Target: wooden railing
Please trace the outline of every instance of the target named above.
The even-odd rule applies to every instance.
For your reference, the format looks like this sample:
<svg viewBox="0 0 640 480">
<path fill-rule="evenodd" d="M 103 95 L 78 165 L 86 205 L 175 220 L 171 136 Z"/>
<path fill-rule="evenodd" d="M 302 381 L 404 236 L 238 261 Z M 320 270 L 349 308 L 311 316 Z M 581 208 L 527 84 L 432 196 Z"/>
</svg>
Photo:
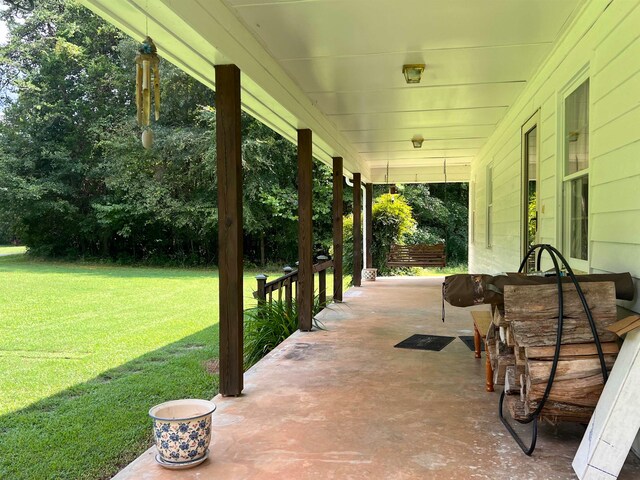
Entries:
<svg viewBox="0 0 640 480">
<path fill-rule="evenodd" d="M 259 305 L 267 302 L 271 303 L 275 293 L 278 301 L 283 301 L 283 296 L 288 309 L 292 309 L 292 303 L 297 293 L 298 274 L 298 270 L 288 266 L 283 268 L 284 275 L 268 282 L 268 275 L 261 274 L 256 276 L 257 285 L 257 289 L 253 296 L 258 300 Z M 326 273 L 328 269 L 333 267 L 333 260 L 325 256 L 317 256 L 317 262 L 313 266 L 314 280 L 316 272 L 318 276 L 319 301 L 322 306 L 325 306 L 327 302 L 326 285 Z"/>
</svg>

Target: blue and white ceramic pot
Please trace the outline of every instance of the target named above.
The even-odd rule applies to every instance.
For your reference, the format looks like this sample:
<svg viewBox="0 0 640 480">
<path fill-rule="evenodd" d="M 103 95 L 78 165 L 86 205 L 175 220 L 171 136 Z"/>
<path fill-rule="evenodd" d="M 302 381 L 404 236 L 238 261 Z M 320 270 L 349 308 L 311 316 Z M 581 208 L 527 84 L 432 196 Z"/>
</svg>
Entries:
<svg viewBox="0 0 640 480">
<path fill-rule="evenodd" d="M 193 463 L 205 456 L 211 439 L 211 424 L 212 412 L 216 409 L 216 405 L 210 401 L 195 399 L 185 399 L 166 402 L 150 408 L 149 414 L 153 419 L 153 427 L 156 446 L 162 461 L 174 464 L 182 464 Z"/>
</svg>

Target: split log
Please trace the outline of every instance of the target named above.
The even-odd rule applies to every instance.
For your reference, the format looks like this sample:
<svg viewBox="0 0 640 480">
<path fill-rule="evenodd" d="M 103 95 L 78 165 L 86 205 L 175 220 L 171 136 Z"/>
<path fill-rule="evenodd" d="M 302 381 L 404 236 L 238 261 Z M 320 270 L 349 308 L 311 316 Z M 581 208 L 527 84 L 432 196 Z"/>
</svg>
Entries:
<svg viewBox="0 0 640 480">
<path fill-rule="evenodd" d="M 505 318 L 511 325 L 515 339 L 519 346 L 534 346 L 555 345 L 558 319 L 558 294 L 556 285 L 518 286 L 506 285 L 505 290 Z M 601 341 L 615 341 L 616 335 L 609 331 L 605 328 L 616 321 L 615 286 L 610 282 L 596 282 L 582 285 L 582 289 L 591 312 Z M 563 344 L 592 342 L 593 337 L 581 303 L 573 284 L 563 284 L 564 310 L 564 324 L 562 340 Z"/>
<path fill-rule="evenodd" d="M 512 321 L 512 327 L 513 335 L 517 344 L 522 347 L 541 346 L 546 346 L 555 345 L 557 340 L 557 319 L 550 319 L 533 322 L 529 321 Z M 589 327 L 585 319 L 565 318 L 563 322 L 562 344 L 573 344 L 591 342 L 593 341 L 593 336 Z M 616 340 L 616 335 L 601 328 L 597 328 L 599 339 L 604 342 L 610 342 Z"/>
<path fill-rule="evenodd" d="M 524 370 L 524 368 L 527 364 L 527 359 L 525 351 L 525 348 L 517 346 L 515 346 L 514 349 L 515 361 L 517 366 L 521 366 Z"/>
<path fill-rule="evenodd" d="M 516 420 L 526 420 L 527 416 L 525 409 L 525 404 L 516 396 L 505 396 L 505 403 L 510 416 Z"/>
<path fill-rule="evenodd" d="M 560 351 L 560 358 L 588 356 L 597 355 L 597 350 L 594 343 L 586 343 L 584 344 L 580 344 L 562 345 Z M 555 345 L 553 346 L 533 346 L 524 348 L 527 359 L 553 359 L 555 352 Z M 619 350 L 618 344 L 615 342 L 601 343 L 603 354 L 617 354 Z"/>
<path fill-rule="evenodd" d="M 515 366 L 515 358 L 513 354 L 507 354 L 497 357 L 497 367 L 494 371 L 494 385 L 504 385 L 506 372 L 507 367 L 511 366 Z"/>
<path fill-rule="evenodd" d="M 519 395 L 521 388 L 520 378 L 522 374 L 523 368 L 516 366 L 508 366 L 506 370 L 504 386 L 505 394 L 508 395 Z"/>
<path fill-rule="evenodd" d="M 547 401 L 541 413 L 544 418 L 560 418 L 564 421 L 570 421 L 584 423 L 588 423 L 589 420 L 593 412 L 593 407 L 580 406 L 552 401 Z M 539 403 L 535 402 L 528 402 L 524 404 L 526 415 L 532 414 L 536 409 Z"/>
<path fill-rule="evenodd" d="M 575 359 L 559 360 L 557 366 L 554 381 L 560 381 L 576 379 L 587 377 L 602 375 L 601 366 L 598 356 L 590 356 L 586 357 L 576 357 Z M 547 384 L 550 375 L 553 361 L 535 361 L 529 360 L 527 363 L 527 373 L 529 384 Z M 616 358 L 616 355 L 605 355 L 604 358 L 608 371 L 612 368 Z"/>
<path fill-rule="evenodd" d="M 507 323 L 504 316 L 504 306 L 502 305 L 496 305 L 493 310 L 493 322 L 496 327 L 502 327 L 506 325 Z"/>
<path fill-rule="evenodd" d="M 595 407 L 604 387 L 603 378 L 601 374 L 567 380 L 554 380 L 547 402 L 552 401 L 561 403 L 567 405 L 571 405 L 587 407 Z M 532 384 L 527 378 L 526 393 L 526 398 L 529 403 L 537 406 L 538 402 L 542 400 L 547 384 L 543 383 Z"/>
</svg>

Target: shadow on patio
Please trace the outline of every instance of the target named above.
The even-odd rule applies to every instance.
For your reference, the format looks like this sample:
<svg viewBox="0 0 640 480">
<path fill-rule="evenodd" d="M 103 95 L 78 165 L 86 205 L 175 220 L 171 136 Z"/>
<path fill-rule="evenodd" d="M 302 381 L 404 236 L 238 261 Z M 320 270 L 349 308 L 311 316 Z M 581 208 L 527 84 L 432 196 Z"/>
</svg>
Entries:
<svg viewBox="0 0 640 480">
<path fill-rule="evenodd" d="M 505 479 L 575 479 L 570 463 L 585 429 L 578 425 L 542 426 L 533 458 L 525 457 L 497 419 L 498 394 L 484 391 L 484 360 L 475 359 L 473 353 L 458 337 L 440 352 L 398 349 L 393 345 L 416 333 L 457 336 L 473 333 L 469 310 L 447 307 L 447 323 L 440 322 L 441 278 L 385 278 L 348 291 L 344 304 L 334 305 L 320 315 L 327 330 L 295 334 L 245 374 L 245 394 L 239 398 L 215 398 L 218 408 L 213 417 L 214 429 L 210 459 L 195 469 L 179 472 L 167 471 L 155 464 L 153 447 L 115 478 L 122 479 L 222 478 L 226 480 L 256 478 L 306 478 L 455 479 L 470 478 Z M 632 456 L 619 478 L 623 479 L 639 478 L 640 462 Z"/>
</svg>

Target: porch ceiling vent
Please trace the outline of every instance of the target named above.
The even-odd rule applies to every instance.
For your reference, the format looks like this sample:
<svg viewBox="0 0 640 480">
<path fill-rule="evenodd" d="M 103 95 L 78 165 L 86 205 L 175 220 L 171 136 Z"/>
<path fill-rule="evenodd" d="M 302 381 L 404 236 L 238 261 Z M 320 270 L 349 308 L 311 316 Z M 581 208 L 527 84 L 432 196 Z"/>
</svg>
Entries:
<svg viewBox="0 0 640 480">
<path fill-rule="evenodd" d="M 423 73 L 425 68 L 425 64 L 405 64 L 402 68 L 403 73 L 407 84 L 415 84 L 420 83 L 421 79 Z"/>
</svg>

